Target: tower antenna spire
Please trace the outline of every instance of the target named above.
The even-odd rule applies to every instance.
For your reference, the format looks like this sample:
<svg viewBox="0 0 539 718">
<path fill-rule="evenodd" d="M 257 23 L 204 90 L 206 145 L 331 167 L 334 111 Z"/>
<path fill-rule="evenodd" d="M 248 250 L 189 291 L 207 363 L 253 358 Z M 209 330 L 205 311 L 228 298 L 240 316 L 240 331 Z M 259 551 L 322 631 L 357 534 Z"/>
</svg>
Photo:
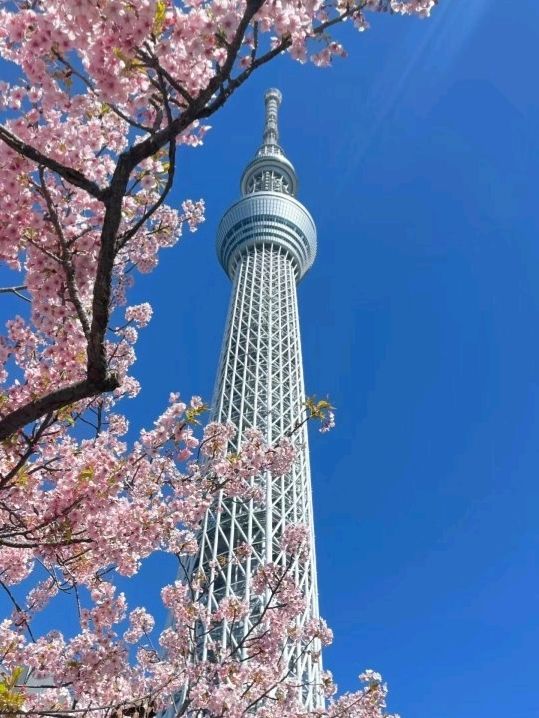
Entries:
<svg viewBox="0 0 539 718">
<path fill-rule="evenodd" d="M 265 120 L 263 138 L 263 146 L 279 146 L 278 116 L 278 109 L 282 100 L 281 92 L 275 88 L 271 88 L 265 92 Z"/>
<path fill-rule="evenodd" d="M 265 110 L 264 127 L 262 141 L 253 159 L 246 167 L 242 176 L 241 185 L 242 195 L 258 192 L 275 192 L 296 195 L 298 184 L 297 177 L 293 166 L 286 156 L 279 143 L 278 112 L 282 99 L 281 92 L 275 88 L 270 88 L 264 94 Z"/>
</svg>

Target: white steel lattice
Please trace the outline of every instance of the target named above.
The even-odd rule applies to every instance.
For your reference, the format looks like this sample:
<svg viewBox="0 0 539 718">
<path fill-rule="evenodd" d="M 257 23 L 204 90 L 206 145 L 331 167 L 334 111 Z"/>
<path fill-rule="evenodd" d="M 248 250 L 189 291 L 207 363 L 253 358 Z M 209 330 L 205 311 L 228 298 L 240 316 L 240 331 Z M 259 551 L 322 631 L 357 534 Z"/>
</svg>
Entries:
<svg viewBox="0 0 539 718">
<path fill-rule="evenodd" d="M 316 229 L 310 214 L 293 196 L 297 187 L 295 171 L 278 144 L 277 117 L 280 93 L 272 89 L 266 93 L 266 121 L 263 145 L 244 173 L 242 184 L 243 198 L 226 213 L 220 225 L 217 243 L 220 260 L 234 283 L 214 395 L 213 418 L 217 421 L 232 421 L 238 430 L 233 449 L 240 445 L 246 429 L 255 426 L 263 431 L 268 442 L 273 443 L 298 424 L 305 416 L 305 396 L 296 288 L 296 284 L 313 262 L 316 249 Z M 223 629 L 217 637 L 224 644 L 245 634 L 256 620 L 261 607 L 251 595 L 251 579 L 258 565 L 270 561 L 284 564 L 286 559 L 280 547 L 280 538 L 286 525 L 300 522 L 309 526 L 311 535 L 311 556 L 295 564 L 295 578 L 304 593 L 307 608 L 300 620 L 301 624 L 318 615 L 318 603 L 310 471 L 307 432 L 305 426 L 293 435 L 299 452 L 293 469 L 283 477 L 262 477 L 267 499 L 262 507 L 236 500 L 226 500 L 221 496 L 207 513 L 200 539 L 200 552 L 190 569 L 205 576 L 210 610 L 215 610 L 223 597 L 233 595 L 246 599 L 251 605 L 251 614 L 237 629 L 235 638 Z M 315 686 L 320 684 L 319 645 L 308 651 L 300 643 L 290 643 L 288 657 L 301 689 L 301 699 L 306 708 L 320 707 L 324 702 Z M 233 550 L 243 543 L 251 544 L 253 552 L 243 563 L 233 559 Z"/>
</svg>

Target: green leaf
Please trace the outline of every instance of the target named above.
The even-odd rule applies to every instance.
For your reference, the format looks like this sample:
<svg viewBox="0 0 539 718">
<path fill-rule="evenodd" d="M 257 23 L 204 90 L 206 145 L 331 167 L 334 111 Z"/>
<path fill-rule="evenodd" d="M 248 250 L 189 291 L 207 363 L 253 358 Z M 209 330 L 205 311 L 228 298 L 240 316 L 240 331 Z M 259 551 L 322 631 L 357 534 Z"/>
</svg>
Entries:
<svg viewBox="0 0 539 718">
<path fill-rule="evenodd" d="M 158 0 L 156 4 L 156 11 L 154 16 L 153 27 L 153 32 L 155 36 L 159 36 L 163 32 L 166 16 L 166 4 L 165 0 Z"/>
</svg>

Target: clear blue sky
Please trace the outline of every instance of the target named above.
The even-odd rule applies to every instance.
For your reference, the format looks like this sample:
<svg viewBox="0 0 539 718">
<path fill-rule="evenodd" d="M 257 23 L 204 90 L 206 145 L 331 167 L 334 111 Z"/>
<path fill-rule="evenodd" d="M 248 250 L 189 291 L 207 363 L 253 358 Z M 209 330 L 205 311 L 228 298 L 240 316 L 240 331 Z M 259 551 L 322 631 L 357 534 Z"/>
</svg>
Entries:
<svg viewBox="0 0 539 718">
<path fill-rule="evenodd" d="M 368 666 L 383 672 L 390 685 L 390 707 L 406 718 L 530 718 L 539 715 L 538 507 L 539 431 L 539 249 L 537 223 L 539 93 L 535 76 L 539 38 L 539 9 L 535 1 L 503 2 L 443 0 L 431 21 L 376 17 L 368 34 L 342 33 L 351 55 L 326 71 L 280 59 L 260 72 L 214 119 L 204 148 L 182 153 L 173 199 L 206 197 L 208 213 L 201 230 L 164 255 L 156 273 L 138 279 L 133 301 L 151 300 L 157 313 L 148 329 L 142 331 L 134 373 L 144 386 L 137 401 L 125 404 L 134 428 L 150 422 L 165 404 L 170 389 L 211 396 L 230 288 L 214 254 L 214 235 L 221 213 L 238 197 L 240 173 L 260 141 L 264 89 L 272 85 L 282 89 L 281 140 L 300 177 L 300 198 L 314 215 L 319 230 L 319 256 L 298 290 L 308 391 L 331 397 L 338 410 L 336 431 L 324 437 L 314 433 L 311 442 L 321 608 L 336 636 L 324 659 L 342 689 L 354 689 L 358 672 Z M 136 598 L 157 606 L 158 587 L 173 578 L 173 564 L 157 556 L 136 583 Z"/>
</svg>

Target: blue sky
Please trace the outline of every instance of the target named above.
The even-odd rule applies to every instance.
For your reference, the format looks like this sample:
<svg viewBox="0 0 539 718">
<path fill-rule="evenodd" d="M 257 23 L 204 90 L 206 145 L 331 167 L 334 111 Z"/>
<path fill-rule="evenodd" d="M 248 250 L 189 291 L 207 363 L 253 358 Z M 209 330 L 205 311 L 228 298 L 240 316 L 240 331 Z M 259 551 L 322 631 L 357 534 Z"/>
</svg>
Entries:
<svg viewBox="0 0 539 718">
<path fill-rule="evenodd" d="M 125 405 L 134 429 L 151 422 L 166 402 L 170 390 L 210 397 L 231 286 L 215 258 L 214 239 L 217 223 L 228 205 L 238 198 L 240 173 L 260 142 L 264 90 L 272 85 L 282 89 L 281 140 L 300 177 L 300 198 L 316 218 L 319 235 L 319 258 L 298 289 L 308 391 L 330 396 L 338 409 L 336 431 L 324 437 L 314 433 L 311 442 L 321 610 L 335 632 L 335 641 L 324 657 L 342 689 L 354 689 L 359 671 L 368 666 L 383 672 L 390 686 L 390 707 L 408 718 L 521 718 L 539 715 L 537 680 L 538 611 L 539 329 L 539 252 L 537 218 L 539 94 L 532 69 L 537 63 L 539 9 L 533 0 L 518 2 L 518 13 L 509 13 L 508 3 L 444 0 L 430 21 L 374 16 L 372 30 L 358 37 L 349 27 L 340 33 L 351 55 L 327 70 L 298 66 L 285 57 L 262 69 L 214 118 L 204 147 L 181 154 L 172 202 L 203 196 L 207 203 L 207 222 L 164 255 L 156 273 L 138 279 L 133 301 L 151 300 L 157 314 L 141 334 L 134 373 L 144 386 L 138 399 Z M 136 598 L 157 606 L 158 587 L 173 578 L 174 565 L 157 556 L 135 583 Z"/>
</svg>

